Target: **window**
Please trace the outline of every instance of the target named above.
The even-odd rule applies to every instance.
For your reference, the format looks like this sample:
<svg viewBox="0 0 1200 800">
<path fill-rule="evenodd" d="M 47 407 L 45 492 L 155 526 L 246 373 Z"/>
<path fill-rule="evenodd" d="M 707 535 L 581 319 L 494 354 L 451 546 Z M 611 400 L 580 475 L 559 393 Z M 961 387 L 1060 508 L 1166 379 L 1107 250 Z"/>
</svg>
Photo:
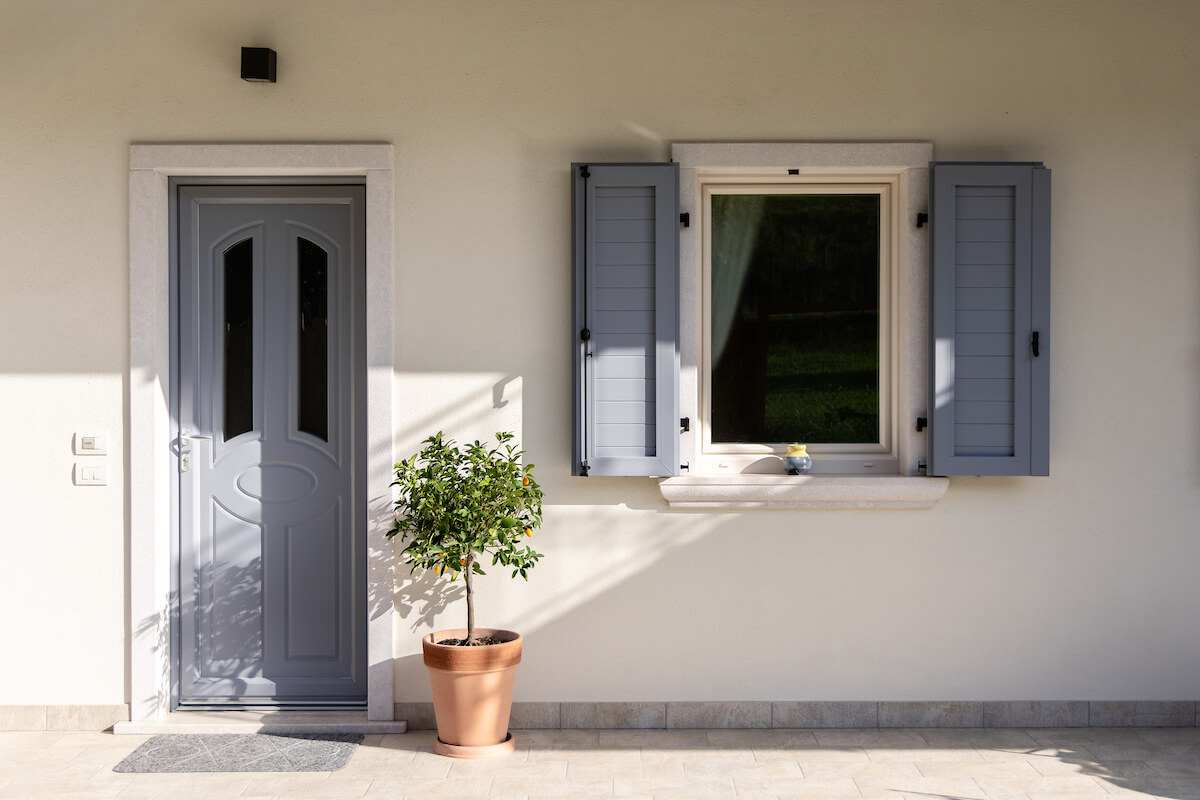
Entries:
<svg viewBox="0 0 1200 800">
<path fill-rule="evenodd" d="M 930 507 L 949 483 L 917 476 L 1048 474 L 1049 170 L 1039 163 L 933 162 L 929 143 L 825 144 L 744 144 L 674 144 L 670 164 L 574 164 L 573 219 L 576 475 L 672 477 L 659 485 L 673 507 Z M 779 457 L 791 441 L 808 444 L 816 462 L 805 481 L 783 477 Z"/>
<path fill-rule="evenodd" d="M 926 231 L 914 227 L 915 212 L 927 209 L 927 168 L 933 152 L 928 143 L 864 144 L 735 144 L 675 144 L 671 157 L 681 165 L 681 207 L 696 223 L 681 232 L 681 414 L 693 421 L 680 453 L 691 474 L 780 473 L 779 459 L 790 442 L 807 443 L 814 458 L 814 474 L 917 475 L 925 440 L 910 423 L 924 410 Z"/>
<path fill-rule="evenodd" d="M 704 375 L 704 410 L 705 450 L 712 453 L 784 453 L 788 442 L 808 443 L 816 453 L 890 454 L 889 415 L 890 388 L 893 184 L 847 176 L 821 176 L 817 181 L 794 178 L 778 183 L 730 183 L 720 179 L 703 182 Z"/>
</svg>

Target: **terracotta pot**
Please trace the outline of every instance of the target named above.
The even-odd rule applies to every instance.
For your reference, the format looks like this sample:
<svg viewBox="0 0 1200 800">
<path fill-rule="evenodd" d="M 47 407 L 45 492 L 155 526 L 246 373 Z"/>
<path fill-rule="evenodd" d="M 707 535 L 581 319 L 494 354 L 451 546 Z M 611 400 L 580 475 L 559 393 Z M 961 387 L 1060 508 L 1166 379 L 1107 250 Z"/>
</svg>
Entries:
<svg viewBox="0 0 1200 800">
<path fill-rule="evenodd" d="M 508 731 L 516 666 L 520 663 L 523 640 L 518 633 L 507 630 L 476 628 L 476 636 L 500 639 L 500 644 L 469 647 L 435 644 L 442 639 L 465 639 L 466 629 L 438 631 L 422 638 L 424 661 L 429 673 L 438 731 L 435 752 L 458 757 L 476 758 L 502 754 L 513 750 L 513 741 Z"/>
</svg>

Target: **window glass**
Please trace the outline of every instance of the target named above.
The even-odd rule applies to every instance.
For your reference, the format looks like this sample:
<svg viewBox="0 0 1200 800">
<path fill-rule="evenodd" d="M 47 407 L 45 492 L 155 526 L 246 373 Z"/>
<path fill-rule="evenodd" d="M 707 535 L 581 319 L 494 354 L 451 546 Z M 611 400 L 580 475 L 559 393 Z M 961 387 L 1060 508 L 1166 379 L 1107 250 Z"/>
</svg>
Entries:
<svg viewBox="0 0 1200 800">
<path fill-rule="evenodd" d="M 880 441 L 880 195 L 801 191 L 794 193 L 715 193 L 711 195 L 710 286 L 711 441 L 715 443 L 876 443 Z"/>
<path fill-rule="evenodd" d="M 227 441 L 253 428 L 253 289 L 253 239 L 244 239 L 226 250 L 223 255 L 224 305 L 224 335 L 223 350 L 224 372 L 224 423 L 223 440 Z"/>
<path fill-rule="evenodd" d="M 298 298 L 299 340 L 298 402 L 299 430 L 309 433 L 323 440 L 328 440 L 328 328 L 327 323 L 328 255 L 324 249 L 303 238 L 298 238 Z"/>
</svg>

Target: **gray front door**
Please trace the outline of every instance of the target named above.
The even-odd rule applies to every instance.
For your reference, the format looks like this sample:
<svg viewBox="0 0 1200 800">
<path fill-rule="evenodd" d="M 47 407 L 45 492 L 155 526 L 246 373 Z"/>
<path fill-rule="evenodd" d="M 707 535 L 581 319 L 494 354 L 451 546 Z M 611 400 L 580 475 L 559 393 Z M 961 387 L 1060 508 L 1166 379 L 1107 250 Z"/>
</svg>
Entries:
<svg viewBox="0 0 1200 800">
<path fill-rule="evenodd" d="M 179 540 L 178 697 L 180 704 L 360 705 L 366 699 L 364 329 L 364 188 L 360 186 L 209 186 L 178 186 L 177 424 Z"/>
</svg>

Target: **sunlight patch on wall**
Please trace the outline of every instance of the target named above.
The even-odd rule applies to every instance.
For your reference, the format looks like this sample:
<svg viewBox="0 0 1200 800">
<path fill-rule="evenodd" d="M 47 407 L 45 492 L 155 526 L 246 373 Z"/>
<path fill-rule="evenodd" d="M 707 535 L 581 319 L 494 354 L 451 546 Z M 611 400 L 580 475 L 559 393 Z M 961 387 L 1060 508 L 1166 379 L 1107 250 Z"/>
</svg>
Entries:
<svg viewBox="0 0 1200 800">
<path fill-rule="evenodd" d="M 485 442 L 493 441 L 495 432 L 512 431 L 518 444 L 522 444 L 523 377 L 499 372 L 459 373 L 448 372 L 428 373 L 408 373 L 398 372 L 394 374 L 395 421 L 394 451 L 396 459 L 406 458 L 419 449 L 422 441 L 440 430 L 460 443 L 478 440 Z"/>
</svg>

